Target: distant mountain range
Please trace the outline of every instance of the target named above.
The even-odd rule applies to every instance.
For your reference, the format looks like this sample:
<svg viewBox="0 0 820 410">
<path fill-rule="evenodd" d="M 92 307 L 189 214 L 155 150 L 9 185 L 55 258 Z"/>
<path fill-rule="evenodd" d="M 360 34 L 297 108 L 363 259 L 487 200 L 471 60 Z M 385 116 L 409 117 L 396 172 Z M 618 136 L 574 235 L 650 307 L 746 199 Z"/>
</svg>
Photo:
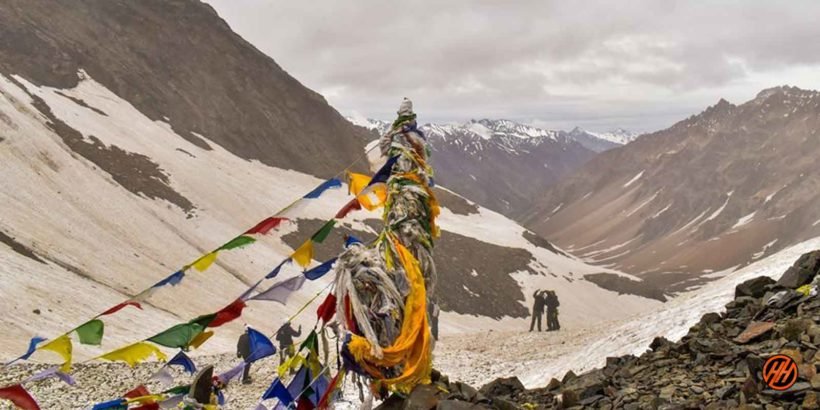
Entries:
<svg viewBox="0 0 820 410">
<path fill-rule="evenodd" d="M 544 129 L 508 120 L 481 119 L 458 124 L 425 124 L 421 127 L 434 151 L 432 161 L 437 170 L 437 180 L 475 202 L 513 218 L 518 218 L 529 208 L 534 197 L 540 196 L 544 190 L 579 167 L 600 152 L 617 147 L 635 138 L 636 134 L 621 130 L 608 133 L 595 134 L 576 128 L 569 132 Z M 348 118 L 352 123 L 374 131 L 374 138 L 389 130 L 390 123 L 378 120 Z"/>
<path fill-rule="evenodd" d="M 666 289 L 681 290 L 701 282 L 712 273 L 758 260 L 794 244 L 820 235 L 820 183 L 820 92 L 789 87 L 777 87 L 761 91 L 754 99 L 739 106 L 724 100 L 664 130 L 643 136 L 628 145 L 601 153 L 537 198 L 525 218 L 527 226 L 587 260 L 643 276 Z"/>
</svg>

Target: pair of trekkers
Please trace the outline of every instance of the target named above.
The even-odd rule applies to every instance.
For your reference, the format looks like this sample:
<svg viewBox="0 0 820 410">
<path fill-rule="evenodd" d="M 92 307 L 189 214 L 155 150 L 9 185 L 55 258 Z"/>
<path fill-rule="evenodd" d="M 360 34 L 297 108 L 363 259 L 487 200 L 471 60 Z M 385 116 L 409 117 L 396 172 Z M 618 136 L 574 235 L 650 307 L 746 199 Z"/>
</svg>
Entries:
<svg viewBox="0 0 820 410">
<path fill-rule="evenodd" d="M 532 332 L 537 324 L 537 330 L 542 332 L 542 317 L 546 308 L 547 322 L 547 331 L 556 331 L 560 329 L 560 325 L 558 319 L 558 306 L 560 305 L 556 292 L 551 290 L 543 290 L 537 289 L 533 295 L 534 300 L 533 305 L 530 332 Z"/>
</svg>

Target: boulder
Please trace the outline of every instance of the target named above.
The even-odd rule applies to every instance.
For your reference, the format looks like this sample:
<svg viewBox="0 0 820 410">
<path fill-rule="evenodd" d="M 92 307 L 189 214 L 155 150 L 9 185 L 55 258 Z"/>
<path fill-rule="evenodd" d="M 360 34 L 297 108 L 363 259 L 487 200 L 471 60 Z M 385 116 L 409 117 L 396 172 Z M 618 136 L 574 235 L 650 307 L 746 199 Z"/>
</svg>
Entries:
<svg viewBox="0 0 820 410">
<path fill-rule="evenodd" d="M 778 285 L 793 289 L 795 289 L 803 285 L 809 284 L 820 270 L 820 250 L 804 254 L 787 270 L 777 282 Z"/>
<path fill-rule="evenodd" d="M 766 276 L 761 276 L 746 281 L 736 286 L 735 291 L 735 298 L 746 296 L 756 298 L 762 297 L 765 293 L 769 285 L 776 283 L 774 280 Z"/>
</svg>

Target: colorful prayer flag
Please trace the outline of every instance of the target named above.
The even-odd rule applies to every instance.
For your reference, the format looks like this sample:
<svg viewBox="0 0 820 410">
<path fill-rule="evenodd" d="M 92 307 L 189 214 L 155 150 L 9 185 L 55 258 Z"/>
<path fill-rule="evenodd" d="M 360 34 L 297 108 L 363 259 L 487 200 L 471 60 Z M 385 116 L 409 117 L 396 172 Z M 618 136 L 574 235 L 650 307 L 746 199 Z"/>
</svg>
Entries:
<svg viewBox="0 0 820 410">
<path fill-rule="evenodd" d="M 188 373 L 192 374 L 196 371 L 196 367 L 192 360 L 187 356 L 184 352 L 180 351 L 170 360 L 166 363 L 169 367 L 175 365 L 180 366 Z"/>
<path fill-rule="evenodd" d="M 247 363 L 243 361 L 234 367 L 221 374 L 217 376 L 219 380 L 226 384 L 237 377 L 242 374 Z"/>
<path fill-rule="evenodd" d="M 186 348 L 190 345 L 191 341 L 203 331 L 205 327 L 198 323 L 189 323 L 191 322 L 176 325 L 147 339 L 149 341 L 159 345 L 171 348 Z"/>
<path fill-rule="evenodd" d="M 240 299 L 237 299 L 227 306 L 217 312 L 215 318 L 209 323 L 208 323 L 207 327 L 211 328 L 220 326 L 233 320 L 241 316 L 243 310 L 246 306 L 245 302 Z"/>
<path fill-rule="evenodd" d="M 72 343 L 68 335 L 65 334 L 38 348 L 38 350 L 47 350 L 52 351 L 60 355 L 64 359 L 64 363 L 61 366 L 61 371 L 66 373 L 70 372 L 72 359 Z"/>
<path fill-rule="evenodd" d="M 11 364 L 20 360 L 27 360 L 37 349 L 37 345 L 48 339 L 39 336 L 35 336 L 30 339 L 28 348 L 26 352 L 21 356 L 9 362 L 5 363 L 5 367 Z"/>
<path fill-rule="evenodd" d="M 385 203 L 387 196 L 387 186 L 383 183 L 378 183 L 376 184 L 370 185 L 357 195 L 357 198 L 361 204 L 361 206 L 368 210 L 373 210 L 381 206 Z"/>
<path fill-rule="evenodd" d="M 294 252 L 290 258 L 296 261 L 301 267 L 305 268 L 309 265 L 313 257 L 313 244 L 311 240 L 308 240 L 297 249 Z"/>
<path fill-rule="evenodd" d="M 306 279 L 304 275 L 299 275 L 277 283 L 266 290 L 250 298 L 249 300 L 262 300 L 275 301 L 285 305 L 288 297 L 295 291 L 301 288 Z"/>
<path fill-rule="evenodd" d="M 202 272 L 206 270 L 213 264 L 216 259 L 217 255 L 217 251 L 214 251 L 205 255 L 201 257 L 192 264 L 193 267 L 199 271 Z"/>
<path fill-rule="evenodd" d="M 326 323 L 333 317 L 336 311 L 337 299 L 333 293 L 329 293 L 327 297 L 317 309 L 317 317 Z"/>
<path fill-rule="evenodd" d="M 204 343 L 213 336 L 214 332 L 212 331 L 204 331 L 196 336 L 190 343 L 189 346 L 190 349 L 196 349 L 200 347 Z"/>
<path fill-rule="evenodd" d="M 157 381 L 163 386 L 169 386 L 173 385 L 174 381 L 174 377 L 164 365 L 156 372 L 150 378 Z"/>
<path fill-rule="evenodd" d="M 362 244 L 362 241 L 352 235 L 347 235 L 345 238 L 345 248 L 347 248 L 354 244 Z"/>
<path fill-rule="evenodd" d="M 223 250 L 230 250 L 245 246 L 252 243 L 257 240 L 249 236 L 242 235 L 242 236 L 237 237 L 227 243 L 218 249 Z"/>
<path fill-rule="evenodd" d="M 126 400 L 121 398 L 116 399 L 105 402 L 95 404 L 92 408 L 92 410 L 128 410 L 128 405 Z"/>
<path fill-rule="evenodd" d="M 386 183 L 392 173 L 392 169 L 394 165 L 397 161 L 399 157 L 397 154 L 396 156 L 390 157 L 385 163 L 374 175 L 368 185 L 372 185 L 376 183 Z"/>
<path fill-rule="evenodd" d="M 155 288 L 160 287 L 170 284 L 174 286 L 181 282 L 184 277 L 185 272 L 182 270 L 176 272 L 161 280 L 151 287 Z"/>
<path fill-rule="evenodd" d="M 17 407 L 24 410 L 40 410 L 39 406 L 35 400 L 22 385 L 18 384 L 1 388 L 0 389 L 0 399 L 10 400 Z"/>
<path fill-rule="evenodd" d="M 340 210 L 338 212 L 335 216 L 336 219 L 342 219 L 346 217 L 349 213 L 355 210 L 361 210 L 362 208 L 359 202 L 358 198 L 353 198 Z"/>
<path fill-rule="evenodd" d="M 98 319 L 93 319 L 80 326 L 75 330 L 79 337 L 80 344 L 100 346 L 102 340 L 104 331 L 104 323 Z"/>
<path fill-rule="evenodd" d="M 356 173 L 348 172 L 349 186 L 349 192 L 354 195 L 358 196 L 364 188 L 368 186 L 371 180 L 371 177 L 367 175 Z"/>
<path fill-rule="evenodd" d="M 327 238 L 329 234 L 332 230 L 335 225 L 336 221 L 337 220 L 333 219 L 325 223 L 320 230 L 315 233 L 311 238 L 312 241 L 316 243 L 322 243 Z"/>
<path fill-rule="evenodd" d="M 122 361 L 127 363 L 130 367 L 134 367 L 135 365 L 144 361 L 153 355 L 159 360 L 163 361 L 167 360 L 167 356 L 157 347 L 147 342 L 138 342 L 113 351 L 99 357 L 101 359 L 112 361 Z"/>
<path fill-rule="evenodd" d="M 323 193 L 327 190 L 333 188 L 339 188 L 342 186 L 342 182 L 336 178 L 331 178 L 320 185 L 312 191 L 305 195 L 303 198 L 314 199 L 319 197 Z"/>
<path fill-rule="evenodd" d="M 133 306 L 139 309 L 143 309 L 142 308 L 139 302 L 129 300 L 124 302 L 123 302 L 110 308 L 101 314 L 100 315 L 100 316 L 113 314 L 124 308 L 128 306 Z"/>
<path fill-rule="evenodd" d="M 75 380 L 69 375 L 65 373 L 58 371 L 61 369 L 57 366 L 45 370 L 33 375 L 21 382 L 23 384 L 30 382 L 47 379 L 52 377 L 56 377 L 65 383 L 72 386 L 75 384 Z"/>
<path fill-rule="evenodd" d="M 292 260 L 289 258 L 283 261 L 275 268 L 269 273 L 265 276 L 265 279 L 270 279 L 276 277 L 279 273 L 281 269 L 285 264 L 290 262 Z"/>
<path fill-rule="evenodd" d="M 331 270 L 334 263 L 336 262 L 337 258 L 333 258 L 309 270 L 304 272 L 305 277 L 310 280 L 315 280 L 320 278 L 326 274 Z"/>
<path fill-rule="evenodd" d="M 287 221 L 289 219 L 282 217 L 269 217 L 262 221 L 252 228 L 245 232 L 245 234 L 267 234 L 270 230 L 274 229 L 280 225 L 283 221 Z"/>
<path fill-rule="evenodd" d="M 277 398 L 284 406 L 288 406 L 294 400 L 291 394 L 286 387 L 282 384 L 281 380 L 277 377 L 263 394 L 262 396 L 262 400 Z"/>
<path fill-rule="evenodd" d="M 248 329 L 248 334 L 250 350 L 250 355 L 245 360 L 248 364 L 274 354 L 276 350 L 269 338 L 260 332 L 250 327 Z"/>
</svg>

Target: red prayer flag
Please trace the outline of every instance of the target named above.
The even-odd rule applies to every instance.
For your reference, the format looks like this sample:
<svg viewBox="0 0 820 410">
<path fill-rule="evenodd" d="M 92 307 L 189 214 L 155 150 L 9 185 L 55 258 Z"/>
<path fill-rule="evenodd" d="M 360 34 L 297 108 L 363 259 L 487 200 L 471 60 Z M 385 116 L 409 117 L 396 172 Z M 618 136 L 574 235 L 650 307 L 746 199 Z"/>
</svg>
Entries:
<svg viewBox="0 0 820 410">
<path fill-rule="evenodd" d="M 233 302 L 219 311 L 215 313 L 215 317 L 206 327 L 217 327 L 229 322 L 241 316 L 243 310 L 246 306 L 245 301 L 238 299 Z"/>
<path fill-rule="evenodd" d="M 137 302 L 133 301 L 125 301 L 113 307 L 112 307 L 101 314 L 101 316 L 103 315 L 107 315 L 115 313 L 124 308 L 127 306 L 134 306 L 139 309 L 142 309 L 141 305 Z"/>
<path fill-rule="evenodd" d="M 288 218 L 280 217 L 269 217 L 264 220 L 246 232 L 246 234 L 267 234 L 270 230 L 275 228 L 281 224 L 281 222 L 286 221 Z"/>
<path fill-rule="evenodd" d="M 135 398 L 140 397 L 152 395 L 145 385 L 140 385 L 134 389 L 124 394 L 123 397 L 128 398 Z"/>
<path fill-rule="evenodd" d="M 8 386 L 9 387 L 0 388 L 0 399 L 5 399 L 11 401 L 16 406 L 24 410 L 40 410 L 39 406 L 33 397 L 19 384 Z"/>
<path fill-rule="evenodd" d="M 337 299 L 333 293 L 329 293 L 327 297 L 317 309 L 317 314 L 318 318 L 322 319 L 324 323 L 329 322 L 336 312 Z"/>
<path fill-rule="evenodd" d="M 348 214 L 354 210 L 361 210 L 362 208 L 360 203 L 357 198 L 354 198 L 346 204 L 335 216 L 336 219 L 340 219 L 345 218 Z"/>
</svg>

